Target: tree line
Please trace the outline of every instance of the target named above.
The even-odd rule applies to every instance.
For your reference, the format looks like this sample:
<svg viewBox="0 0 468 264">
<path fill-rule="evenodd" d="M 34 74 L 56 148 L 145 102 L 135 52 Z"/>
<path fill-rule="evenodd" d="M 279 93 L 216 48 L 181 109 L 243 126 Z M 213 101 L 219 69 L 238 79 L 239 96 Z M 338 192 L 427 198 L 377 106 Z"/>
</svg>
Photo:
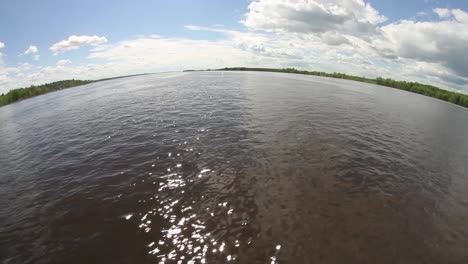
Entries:
<svg viewBox="0 0 468 264">
<path fill-rule="evenodd" d="M 128 77 L 146 75 L 150 73 L 144 73 L 142 74 L 137 74 L 121 76 L 106 78 L 95 80 L 74 80 L 76 79 L 68 80 L 64 80 L 35 86 L 31 85 L 30 87 L 11 90 L 8 93 L 0 95 L 0 106 L 6 105 L 21 100 L 43 94 L 50 92 L 73 87 L 90 83 L 94 82 L 110 80 Z"/>
<path fill-rule="evenodd" d="M 468 95 L 444 90 L 434 86 L 415 82 L 397 81 L 392 79 L 379 77 L 375 79 L 368 78 L 340 73 L 330 73 L 315 71 L 310 71 L 300 70 L 293 68 L 284 68 L 280 69 L 268 68 L 258 68 L 236 67 L 229 67 L 216 70 L 247 71 L 256 71 L 279 72 L 312 75 L 351 80 L 363 82 L 385 86 L 403 90 L 435 98 L 459 105 L 468 108 Z"/>
<path fill-rule="evenodd" d="M 44 84 L 35 86 L 36 85 L 31 85 L 30 87 L 10 90 L 8 93 L 0 95 L 0 106 L 6 105 L 14 102 L 35 96 L 43 94 L 50 92 L 72 87 L 87 84 L 95 81 L 90 80 L 77 80 L 74 79 L 70 80 L 66 80 L 49 83 Z"/>
</svg>

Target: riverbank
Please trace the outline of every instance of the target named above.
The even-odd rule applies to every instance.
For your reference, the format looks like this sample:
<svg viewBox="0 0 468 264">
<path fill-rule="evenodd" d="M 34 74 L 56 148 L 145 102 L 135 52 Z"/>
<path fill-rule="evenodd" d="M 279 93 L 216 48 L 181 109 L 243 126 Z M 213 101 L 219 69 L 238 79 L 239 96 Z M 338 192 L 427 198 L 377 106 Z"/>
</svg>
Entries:
<svg viewBox="0 0 468 264">
<path fill-rule="evenodd" d="M 70 88 L 91 83 L 96 82 L 117 79 L 122 78 L 142 75 L 146 75 L 148 73 L 143 73 L 145 74 L 140 74 L 121 76 L 114 77 L 95 80 L 74 80 L 76 79 L 69 80 L 65 80 L 34 86 L 36 85 L 31 85 L 30 87 L 15 89 L 8 91 L 8 93 L 0 95 L 0 107 L 9 104 L 29 98 L 51 92 L 63 89 Z"/>
<path fill-rule="evenodd" d="M 340 73 L 330 73 L 315 71 L 310 71 L 300 70 L 293 68 L 285 68 L 281 69 L 269 68 L 258 68 L 236 67 L 225 67 L 227 68 L 216 69 L 214 70 L 223 71 L 254 71 L 277 72 L 300 74 L 329 77 L 341 79 L 345 79 L 380 85 L 394 88 L 428 96 L 459 105 L 468 108 L 468 95 L 449 91 L 430 85 L 415 82 L 397 81 L 392 79 L 379 77 L 375 79 L 368 78 Z"/>
<path fill-rule="evenodd" d="M 32 97 L 51 92 L 59 90 L 73 87 L 90 83 L 96 82 L 92 80 L 62 80 L 64 81 L 59 81 L 36 86 L 33 85 L 29 87 L 10 90 L 8 93 L 0 95 L 0 106 L 2 106 Z"/>
</svg>

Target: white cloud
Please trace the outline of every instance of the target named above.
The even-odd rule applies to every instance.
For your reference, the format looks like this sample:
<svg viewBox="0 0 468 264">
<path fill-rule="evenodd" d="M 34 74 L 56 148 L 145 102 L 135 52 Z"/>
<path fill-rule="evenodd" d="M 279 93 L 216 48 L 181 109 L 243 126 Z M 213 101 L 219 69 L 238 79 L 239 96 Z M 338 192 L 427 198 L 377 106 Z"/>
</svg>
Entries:
<svg viewBox="0 0 468 264">
<path fill-rule="evenodd" d="M 38 52 L 38 48 L 36 46 L 32 45 L 30 45 L 28 49 L 22 54 L 24 55 L 33 54 Z"/>
<path fill-rule="evenodd" d="M 462 24 L 467 25 L 468 23 L 468 13 L 462 10 L 458 9 L 454 9 L 452 10 L 451 11 L 452 15 L 454 16 L 455 20 Z"/>
<path fill-rule="evenodd" d="M 5 46 L 6 45 L 2 42 L 0 42 L 0 49 L 4 48 Z"/>
<path fill-rule="evenodd" d="M 54 54 L 59 54 L 57 53 L 73 50 L 79 49 L 82 46 L 93 46 L 105 43 L 107 42 L 107 39 L 103 36 L 99 36 L 95 35 L 91 36 L 84 36 L 86 35 L 80 36 L 73 35 L 66 39 L 54 44 L 49 48 Z"/>
<path fill-rule="evenodd" d="M 222 33 L 226 33 L 235 32 L 232 30 L 230 30 L 218 27 L 206 27 L 195 25 L 184 25 L 184 28 L 195 31 L 208 31 Z"/>
<path fill-rule="evenodd" d="M 127 68 L 131 72 L 140 72 L 174 70 L 181 70 L 196 67 L 218 67 L 235 62 L 242 62 L 248 54 L 245 52 L 231 45 L 226 41 L 219 41 L 197 40 L 181 39 L 161 38 L 141 37 L 136 39 L 128 40 L 117 43 L 104 48 L 98 47 L 92 50 L 88 58 L 93 59 L 104 59 L 112 63 L 118 64 L 117 69 Z"/>
<path fill-rule="evenodd" d="M 422 62 L 435 63 L 445 67 L 447 73 L 464 78 L 468 78 L 468 53 L 466 52 L 468 45 L 468 14 L 460 10 L 448 10 L 454 17 L 440 21 L 432 22 L 421 22 L 406 20 L 386 25 L 381 28 L 384 33 L 382 38 L 376 38 L 373 45 L 378 52 L 385 50 L 391 54 L 400 58 L 409 59 Z"/>
<path fill-rule="evenodd" d="M 202 30 L 202 27 L 194 25 L 185 25 L 184 27 L 187 29 L 191 30 L 198 31 Z"/>
<path fill-rule="evenodd" d="M 434 11 L 433 12 L 437 14 L 440 18 L 446 18 L 450 16 L 451 15 L 451 11 L 449 9 L 445 8 L 436 8 L 432 10 Z"/>
<path fill-rule="evenodd" d="M 334 0 L 330 1 L 320 0 L 258 0 L 251 3 L 242 23 L 249 29 L 255 32 L 261 31 L 275 33 L 271 40 L 275 42 L 279 35 L 287 36 L 297 45 L 301 47 L 303 54 L 312 49 L 319 53 L 318 59 L 323 66 L 330 58 L 350 65 L 354 64 L 361 69 L 374 65 L 375 71 L 364 75 L 371 75 L 375 73 L 388 73 L 399 79 L 409 79 L 441 84 L 445 87 L 468 90 L 468 52 L 468 13 L 459 9 L 447 9 L 437 8 L 432 11 L 440 17 L 439 21 L 425 21 L 405 20 L 384 24 L 385 17 L 370 5 L 361 0 Z M 414 65 L 418 63 L 425 63 L 425 70 L 413 67 L 410 71 L 402 65 Z M 355 54 L 352 62 L 343 53 Z M 315 44 L 304 43 L 301 39 L 311 40 Z M 357 72 L 351 66 L 345 72 Z M 328 46 L 328 50 L 323 53 L 323 45 Z M 393 71 L 386 72 L 389 66 Z M 308 56 L 300 55 L 307 60 Z M 335 69 L 341 68 L 336 64 Z"/>
<path fill-rule="evenodd" d="M 347 38 L 340 34 L 334 33 L 327 33 L 322 35 L 322 39 L 326 44 L 334 46 L 337 45 L 350 44 L 349 40 Z"/>
<path fill-rule="evenodd" d="M 8 92 L 9 89 L 14 88 L 19 88 L 17 87 L 10 87 L 19 81 L 21 84 L 21 79 L 19 78 L 23 72 L 25 72 L 29 71 L 33 66 L 32 65 L 28 63 L 24 63 L 20 64 L 16 67 L 6 67 L 2 60 L 1 55 L 0 53 L 0 94 Z"/>
<path fill-rule="evenodd" d="M 71 60 L 67 59 L 63 59 L 56 62 L 57 67 L 58 66 L 62 66 L 68 64 L 72 63 L 71 62 Z"/>
<path fill-rule="evenodd" d="M 19 72 L 27 71 L 32 68 L 32 65 L 29 63 L 23 63 L 21 64 L 20 64 L 18 68 L 17 68 Z"/>
<path fill-rule="evenodd" d="M 362 0 L 311 0 L 307 1 L 285 0 L 259 0 L 251 3 L 248 8 L 248 11 L 242 23 L 249 28 L 256 30 L 260 29 L 268 31 L 277 32 L 312 33 L 339 32 L 342 34 L 359 35 L 374 33 L 377 25 L 387 19 L 370 5 Z"/>
<path fill-rule="evenodd" d="M 19 56 L 31 55 L 32 60 L 34 61 L 38 61 L 40 57 L 40 55 L 36 53 L 40 52 L 39 51 L 37 47 L 33 45 L 30 45 L 24 52 L 18 55 Z"/>
</svg>

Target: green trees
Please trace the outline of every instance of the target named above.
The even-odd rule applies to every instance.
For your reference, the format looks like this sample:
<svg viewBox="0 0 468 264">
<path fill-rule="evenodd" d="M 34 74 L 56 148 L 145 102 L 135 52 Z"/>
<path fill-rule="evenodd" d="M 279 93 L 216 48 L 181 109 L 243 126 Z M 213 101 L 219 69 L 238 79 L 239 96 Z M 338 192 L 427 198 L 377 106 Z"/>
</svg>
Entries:
<svg viewBox="0 0 468 264">
<path fill-rule="evenodd" d="M 248 71 L 261 71 L 280 72 L 312 75 L 330 77 L 335 78 L 346 79 L 363 82 L 381 85 L 412 92 L 432 97 L 452 103 L 468 108 L 468 95 L 444 90 L 434 86 L 414 82 L 398 81 L 392 79 L 379 77 L 375 79 L 349 75 L 341 73 L 332 73 L 298 70 L 294 68 L 275 69 L 267 68 L 257 68 L 236 67 L 232 68 L 224 68 L 219 70 Z"/>
<path fill-rule="evenodd" d="M 68 80 L 64 80 L 45 84 L 37 86 L 31 85 L 30 87 L 11 90 L 6 94 L 0 94 L 0 106 L 12 103 L 20 100 L 35 96 L 54 91 L 86 84 L 94 82 L 110 80 L 127 77 L 145 75 L 149 73 L 144 73 L 142 74 L 136 74 L 132 75 L 120 76 L 95 80 L 74 80 L 76 79 Z"/>
<path fill-rule="evenodd" d="M 24 99 L 46 93 L 62 89 L 81 85 L 90 83 L 95 81 L 85 80 L 76 80 L 67 80 L 50 83 L 37 86 L 33 85 L 27 88 L 23 88 L 11 90 L 8 93 L 0 95 L 0 106 L 1 106 L 15 102 Z"/>
</svg>

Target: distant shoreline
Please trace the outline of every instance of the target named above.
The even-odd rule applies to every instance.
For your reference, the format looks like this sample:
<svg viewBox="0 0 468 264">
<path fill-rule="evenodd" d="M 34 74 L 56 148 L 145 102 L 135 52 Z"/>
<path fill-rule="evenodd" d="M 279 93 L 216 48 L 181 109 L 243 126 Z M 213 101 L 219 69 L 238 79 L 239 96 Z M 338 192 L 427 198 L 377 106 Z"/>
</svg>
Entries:
<svg viewBox="0 0 468 264">
<path fill-rule="evenodd" d="M 293 68 L 260 68 L 238 67 L 224 67 L 226 68 L 201 70 L 199 71 L 251 71 L 274 72 L 289 73 L 298 74 L 319 76 L 342 79 L 352 80 L 367 83 L 389 87 L 407 91 L 427 96 L 468 108 L 468 95 L 449 91 L 431 85 L 423 84 L 416 82 L 397 81 L 392 79 L 379 77 L 374 79 L 340 73 L 330 73 L 315 71 L 300 70 Z M 196 70 L 187 70 L 183 72 L 198 71 Z"/>
<path fill-rule="evenodd" d="M 144 73 L 142 74 L 138 74 L 121 76 L 106 78 L 95 80 L 74 80 L 76 79 L 69 80 L 65 80 L 34 86 L 36 85 L 31 85 L 30 87 L 14 89 L 9 91 L 5 94 L 0 94 L 0 107 L 6 105 L 14 103 L 29 98 L 52 92 L 64 89 L 83 85 L 96 82 L 116 79 L 128 77 L 144 75 L 149 73 Z"/>
<path fill-rule="evenodd" d="M 185 70 L 182 72 L 209 71 L 250 71 L 273 72 L 289 73 L 298 74 L 320 76 L 334 78 L 351 80 L 378 85 L 399 89 L 427 96 L 468 108 L 468 95 L 449 91 L 430 85 L 423 84 L 416 82 L 397 81 L 392 79 L 379 77 L 375 79 L 368 78 L 340 73 L 328 73 L 324 72 L 299 70 L 294 68 L 259 68 L 237 67 L 224 67 L 226 68 L 199 70 Z M 95 80 L 66 80 L 35 86 L 33 85 L 29 87 L 10 90 L 8 93 L 0 95 L 0 107 L 6 105 L 43 94 L 64 89 L 101 81 L 110 80 L 128 77 L 146 75 L 150 73 L 139 74 L 120 76 Z"/>
</svg>

